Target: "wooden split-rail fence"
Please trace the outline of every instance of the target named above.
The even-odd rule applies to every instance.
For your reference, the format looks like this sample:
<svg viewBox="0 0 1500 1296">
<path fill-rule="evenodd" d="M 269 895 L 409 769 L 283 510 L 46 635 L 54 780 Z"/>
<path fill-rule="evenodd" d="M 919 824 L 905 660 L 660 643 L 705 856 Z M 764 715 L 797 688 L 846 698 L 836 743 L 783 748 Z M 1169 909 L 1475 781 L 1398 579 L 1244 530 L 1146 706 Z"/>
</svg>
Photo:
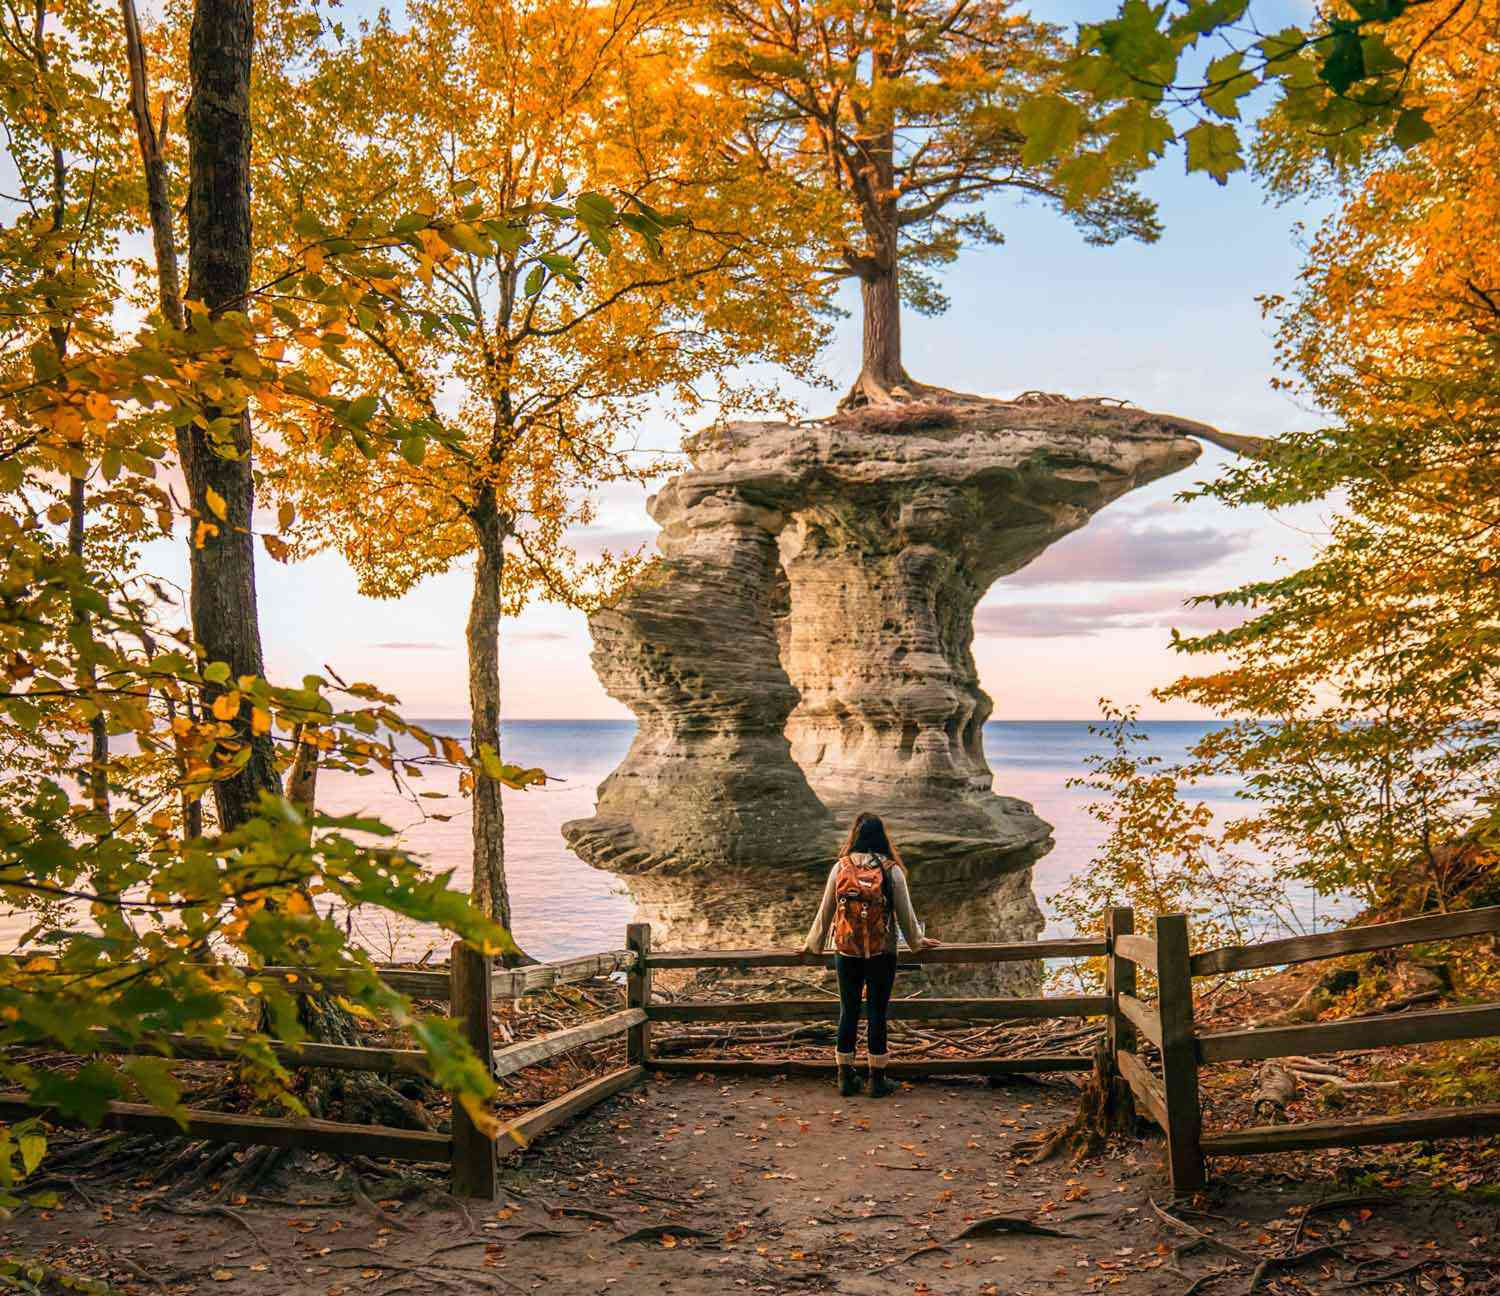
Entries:
<svg viewBox="0 0 1500 1296">
<path fill-rule="evenodd" d="M 1028 962 L 1043 959 L 1104 957 L 1107 966 L 1103 995 L 894 999 L 892 1019 L 954 1022 L 1102 1017 L 1106 1027 L 1106 1055 L 1133 1092 L 1139 1109 L 1165 1132 L 1173 1190 L 1190 1191 L 1205 1183 L 1205 1158 L 1500 1132 L 1500 1106 L 1481 1106 L 1404 1115 L 1203 1132 L 1198 1071 L 1204 1064 L 1500 1034 L 1500 1004 L 1418 1011 L 1341 1021 L 1202 1034 L 1193 1027 L 1193 978 L 1500 931 L 1500 906 L 1190 954 L 1187 916 L 1158 916 L 1152 938 L 1135 934 L 1132 909 L 1110 909 L 1104 937 L 942 946 L 902 958 L 923 964 Z M 381 969 L 381 978 L 399 991 L 423 1000 L 445 1001 L 471 1046 L 497 1079 L 582 1046 L 624 1034 L 627 1062 L 487 1134 L 455 1100 L 450 1133 L 190 1110 L 185 1124 L 143 1105 L 111 1103 L 103 1124 L 115 1129 L 448 1164 L 455 1194 L 488 1199 L 496 1194 L 499 1157 L 655 1073 L 829 1074 L 835 1062 L 717 1056 L 664 1057 L 651 1047 L 654 1023 L 817 1021 L 837 1016 L 838 1004 L 828 998 L 731 1001 L 654 998 L 651 977 L 659 969 L 831 967 L 832 960 L 784 950 L 653 951 L 649 924 L 631 924 L 622 950 L 504 971 L 464 943 L 455 944 L 447 972 Z M 491 1029 L 492 1002 L 618 972 L 626 975 L 627 1007 L 603 1017 L 496 1050 Z M 988 1077 L 1093 1068 L 1089 1055 L 898 1058 L 887 1064 L 892 1077 L 975 1075 Z M 425 1054 L 415 1050 L 278 1042 L 271 1045 L 282 1065 L 426 1075 Z M 101 1037 L 101 1050 L 151 1049 L 190 1059 L 233 1060 L 235 1045 L 175 1037 L 138 1044 Z M 17 1094 L 0 1094 L 0 1120 L 35 1115 L 39 1109 Z M 1158 991 L 1154 1005 L 1137 996 L 1137 968 L 1153 973 Z M 255 974 L 305 986 L 306 974 L 295 968 L 267 968 Z M 1142 1039 L 1153 1045 L 1160 1059 L 1160 1079 L 1142 1055 Z"/>
<path fill-rule="evenodd" d="M 1217 1132 L 1203 1130 L 1199 1083 L 1201 1066 L 1235 1060 L 1261 1060 L 1500 1035 L 1500 1003 L 1390 1013 L 1339 1020 L 1204 1033 L 1194 1027 L 1193 980 L 1198 978 L 1500 932 L 1500 906 L 1496 906 L 1190 953 L 1188 918 L 1181 914 L 1157 916 L 1152 937 L 1135 934 L 1132 909 L 1110 909 L 1106 929 L 1109 1052 L 1139 1105 L 1166 1133 L 1169 1170 L 1174 1192 L 1190 1192 L 1205 1184 L 1207 1158 L 1478 1136 L 1500 1132 L 1500 1105 L 1482 1105 L 1359 1118 L 1269 1125 Z M 1154 973 L 1158 992 L 1153 1005 L 1137 997 L 1137 969 Z M 1142 1060 L 1141 1040 L 1153 1045 L 1160 1059 L 1160 1077 Z"/>
</svg>

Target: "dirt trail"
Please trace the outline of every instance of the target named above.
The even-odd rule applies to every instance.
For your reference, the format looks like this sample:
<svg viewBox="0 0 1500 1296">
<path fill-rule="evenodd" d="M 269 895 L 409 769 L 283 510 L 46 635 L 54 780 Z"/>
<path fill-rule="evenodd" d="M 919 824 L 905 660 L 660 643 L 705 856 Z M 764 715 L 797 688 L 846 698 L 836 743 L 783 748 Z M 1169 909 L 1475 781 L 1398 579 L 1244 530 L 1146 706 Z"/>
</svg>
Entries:
<svg viewBox="0 0 1500 1296">
<path fill-rule="evenodd" d="M 1387 1204 L 1352 1202 L 1299 1219 L 1303 1206 L 1340 1194 L 1330 1181 L 1278 1183 L 1267 1177 L 1219 1185 L 1184 1223 L 1213 1237 L 1178 1253 L 1194 1237 L 1161 1221 L 1151 1205 L 1167 1201 L 1158 1142 L 1147 1141 L 1081 1167 L 1023 1165 L 1014 1147 L 1072 1112 L 1071 1092 L 1022 1083 L 994 1090 L 966 1082 L 911 1084 L 887 1100 L 843 1099 L 826 1083 L 801 1079 L 770 1081 L 683 1076 L 621 1095 L 517 1157 L 504 1169 L 504 1199 L 492 1207 L 435 1198 L 381 1204 L 377 1214 L 346 1201 L 320 1206 L 290 1204 L 330 1197 L 331 1170 L 311 1158 L 283 1191 L 284 1205 L 259 1202 L 189 1218 L 139 1210 L 140 1188 L 119 1191 L 82 1181 L 58 1210 L 16 1218 L 0 1226 L 0 1249 L 22 1248 L 112 1279 L 133 1293 L 211 1291 L 258 1296 L 516 1292 L 699 1296 L 739 1292 L 927 1293 L 931 1296 L 1116 1292 L 1208 1296 L 1249 1291 L 1253 1266 L 1271 1255 L 1335 1244 L 1287 1271 L 1263 1275 L 1260 1292 L 1335 1291 L 1340 1283 L 1417 1264 L 1396 1282 L 1343 1290 L 1500 1293 L 1499 1205 L 1417 1198 Z"/>
</svg>

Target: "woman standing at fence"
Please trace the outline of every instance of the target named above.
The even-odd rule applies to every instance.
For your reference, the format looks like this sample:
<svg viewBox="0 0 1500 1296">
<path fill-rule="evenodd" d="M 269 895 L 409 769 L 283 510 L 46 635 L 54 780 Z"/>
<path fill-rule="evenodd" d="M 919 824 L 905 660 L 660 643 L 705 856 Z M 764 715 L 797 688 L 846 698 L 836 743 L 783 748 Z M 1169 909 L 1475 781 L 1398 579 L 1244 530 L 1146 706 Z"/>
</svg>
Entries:
<svg viewBox="0 0 1500 1296">
<path fill-rule="evenodd" d="M 806 954 L 821 958 L 831 927 L 841 1003 L 836 1050 L 839 1090 L 844 1097 L 860 1093 L 862 1084 L 854 1066 L 862 993 L 867 995 L 870 1096 L 881 1098 L 893 1091 L 884 1076 L 887 1059 L 887 1016 L 897 968 L 897 923 L 909 947 L 916 951 L 937 946 L 939 941 L 926 937 L 911 903 L 905 870 L 879 816 L 862 812 L 855 820 L 843 852 L 830 871 L 819 909 L 806 939 Z"/>
</svg>

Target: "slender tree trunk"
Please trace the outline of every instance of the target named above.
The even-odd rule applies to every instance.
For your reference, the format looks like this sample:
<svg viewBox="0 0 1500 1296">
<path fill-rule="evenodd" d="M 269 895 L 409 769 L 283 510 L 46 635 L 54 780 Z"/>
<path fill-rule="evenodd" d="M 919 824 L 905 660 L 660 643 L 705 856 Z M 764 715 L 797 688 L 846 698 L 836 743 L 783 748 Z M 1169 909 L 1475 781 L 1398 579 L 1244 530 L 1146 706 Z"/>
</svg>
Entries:
<svg viewBox="0 0 1500 1296">
<path fill-rule="evenodd" d="M 252 0 L 195 0 L 190 42 L 191 97 L 186 114 L 189 155 L 188 233 L 188 298 L 203 302 L 212 313 L 245 309 L 251 269 L 250 151 L 251 147 L 250 82 L 254 26 Z M 226 420 L 230 429 L 217 446 L 206 430 L 193 426 L 188 466 L 189 492 L 195 515 L 190 547 L 192 584 L 190 596 L 193 631 L 209 662 L 227 662 L 233 677 L 263 674 L 263 658 L 257 607 L 251 522 L 253 510 L 252 443 L 248 409 L 204 409 L 207 421 Z M 281 792 L 270 737 L 251 735 L 247 707 L 234 718 L 238 742 L 249 745 L 250 759 L 235 775 L 214 784 L 221 829 L 234 829 L 253 815 L 260 794 Z M 222 519 L 210 502 L 212 491 L 225 505 Z"/>
<path fill-rule="evenodd" d="M 147 63 L 134 0 L 120 0 L 131 88 L 130 105 L 136 131 L 146 188 L 158 282 L 159 309 L 165 322 L 175 330 L 183 327 L 179 264 L 167 168 L 161 145 L 167 116 L 163 105 L 160 130 L 152 121 Z M 203 834 L 202 800 L 187 789 L 187 763 L 180 749 L 180 742 L 175 760 L 181 791 L 181 808 L 185 838 L 195 838 Z M 179 461 L 184 478 L 188 478 L 191 441 L 186 426 L 174 429 Z M 177 706 L 171 695 L 164 698 L 169 718 L 175 721 Z"/>
<path fill-rule="evenodd" d="M 470 517 L 476 535 L 476 558 L 471 606 L 466 632 L 471 718 L 471 743 L 477 757 L 487 746 L 500 756 L 500 684 L 499 645 L 506 520 L 498 506 L 492 486 L 482 486 Z M 473 877 L 470 894 L 475 907 L 509 930 L 513 921 L 505 871 L 504 818 L 501 783 L 479 772 L 475 776 L 473 816 Z"/>
<path fill-rule="evenodd" d="M 183 326 L 179 267 L 166 163 L 161 150 L 161 138 L 166 122 L 165 107 L 162 116 L 163 128 L 160 132 L 151 119 L 149 83 L 145 52 L 134 0 L 120 0 L 131 86 L 130 105 L 135 125 L 146 187 L 158 281 L 159 305 L 164 320 L 175 329 Z M 185 431 L 179 431 L 179 450 L 183 452 L 184 468 L 186 473 L 186 453 L 190 446 Z"/>
<path fill-rule="evenodd" d="M 882 267 L 870 277 L 861 280 L 862 317 L 863 321 L 861 380 L 885 390 L 900 386 L 907 380 L 902 365 L 900 323 L 900 294 L 894 263 L 888 267 Z"/>
<path fill-rule="evenodd" d="M 101 711 L 90 719 L 90 756 L 84 781 L 93 809 L 107 815 L 110 810 L 107 775 L 108 749 L 107 723 Z M 86 520 L 86 484 L 83 478 L 70 475 L 68 546 L 70 555 L 83 567 Z M 65 225 L 68 170 L 66 156 L 60 144 L 51 145 L 52 232 L 61 232 Z M 45 77 L 49 66 L 45 29 L 48 11 L 44 0 L 36 0 L 33 13 L 33 60 L 38 71 Z M 69 340 L 69 325 L 60 322 L 49 324 L 48 332 L 60 370 L 65 359 Z M 82 671 L 84 685 L 91 690 L 97 679 L 94 665 L 90 662 Z M 75 623 L 87 633 L 88 613 L 79 612 Z"/>
<path fill-rule="evenodd" d="M 101 710 L 90 718 L 90 754 L 87 768 L 86 783 L 92 808 L 107 816 L 110 808 L 108 777 L 109 743 L 106 718 Z M 82 477 L 69 477 L 69 496 L 70 512 L 68 542 L 70 554 L 83 566 L 86 517 L 86 483 Z M 96 672 L 91 662 L 84 669 L 85 683 L 90 689 L 96 684 Z M 77 619 L 80 629 L 87 635 L 88 613 L 80 613 Z"/>
<path fill-rule="evenodd" d="M 318 743 L 319 727 L 298 725 L 294 737 L 295 752 L 293 762 L 286 781 L 286 797 L 294 805 L 305 813 L 315 809 L 317 779 L 320 766 L 320 749 Z"/>
</svg>

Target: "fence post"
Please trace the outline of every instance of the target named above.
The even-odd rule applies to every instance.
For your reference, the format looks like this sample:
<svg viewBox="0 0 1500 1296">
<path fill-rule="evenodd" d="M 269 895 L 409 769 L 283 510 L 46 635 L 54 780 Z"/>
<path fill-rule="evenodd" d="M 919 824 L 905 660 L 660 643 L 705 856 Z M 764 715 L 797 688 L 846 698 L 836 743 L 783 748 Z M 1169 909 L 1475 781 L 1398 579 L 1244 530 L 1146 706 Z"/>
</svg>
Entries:
<svg viewBox="0 0 1500 1296">
<path fill-rule="evenodd" d="M 493 1072 L 493 1051 L 491 1031 L 491 968 L 489 956 L 463 942 L 454 943 L 450 957 L 450 1015 L 457 1023 L 463 1035 L 489 1074 Z M 451 1134 L 452 1142 L 451 1185 L 454 1196 L 494 1200 L 497 1192 L 496 1150 L 492 1139 L 476 1125 L 455 1095 L 452 1105 Z"/>
<path fill-rule="evenodd" d="M 1116 953 L 1115 944 L 1117 936 L 1134 934 L 1134 908 L 1123 906 L 1109 907 L 1105 913 L 1106 961 L 1105 992 L 1110 1002 L 1107 1024 L 1107 1048 L 1112 1068 L 1118 1073 L 1118 1058 L 1120 1051 L 1135 1052 L 1137 1046 L 1133 1024 L 1121 1012 L 1119 1002 L 1120 994 L 1137 995 L 1136 964 Z"/>
<path fill-rule="evenodd" d="M 627 975 L 627 1007 L 647 1009 L 651 999 L 652 973 L 646 962 L 651 950 L 651 928 L 649 923 L 631 923 L 626 928 L 626 946 L 638 956 L 635 965 Z M 627 1063 L 649 1067 L 651 1058 L 650 1039 L 650 1021 L 629 1028 L 627 1035 Z"/>
<path fill-rule="evenodd" d="M 1190 968 L 1188 918 L 1185 914 L 1159 915 L 1154 922 L 1157 949 L 1158 1005 L 1162 1028 L 1162 1067 L 1168 1122 L 1167 1136 L 1170 1177 L 1174 1194 L 1201 1189 L 1205 1180 L 1201 1140 L 1202 1124 L 1199 1091 L 1197 1045 L 1194 1031 L 1192 977 Z"/>
</svg>

